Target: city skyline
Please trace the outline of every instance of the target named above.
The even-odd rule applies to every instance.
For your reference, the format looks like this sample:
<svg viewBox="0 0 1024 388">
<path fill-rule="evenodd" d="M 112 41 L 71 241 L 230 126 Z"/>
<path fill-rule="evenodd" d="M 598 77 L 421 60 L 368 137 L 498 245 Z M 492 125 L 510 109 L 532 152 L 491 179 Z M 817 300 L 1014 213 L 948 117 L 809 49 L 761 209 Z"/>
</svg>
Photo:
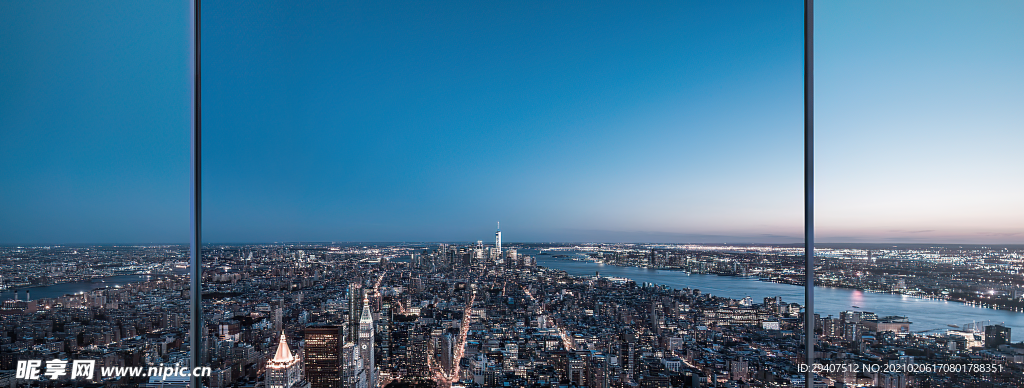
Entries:
<svg viewBox="0 0 1024 388">
<path fill-rule="evenodd" d="M 342 241 L 476 241 L 497 218 L 516 231 L 507 241 L 799 243 L 801 238 L 801 4 L 756 4 L 740 10 L 719 5 L 591 6 L 585 9 L 547 5 L 411 6 L 397 11 L 378 5 L 265 5 L 255 8 L 216 2 L 204 11 L 204 236 L 206 242 Z M 1014 16 L 1024 14 L 1020 4 L 992 2 L 976 5 L 865 2 L 856 4 L 821 4 L 818 9 L 817 236 L 818 242 L 1007 244 L 1022 242 L 1024 209 L 1019 200 L 1021 155 L 1011 149 L 1019 140 L 1021 74 L 1021 56 L 988 36 L 1024 36 Z M 186 242 L 188 229 L 188 85 L 187 6 L 4 4 L 3 51 L 12 53 L 0 68 L 5 97 L 0 151 L 4 180 L 17 189 L 0 192 L 0 244 Z M 45 114 L 53 105 L 66 107 L 58 115 Z"/>
<path fill-rule="evenodd" d="M 202 345 L 200 364 L 208 369 L 203 384 L 211 387 L 348 388 L 399 387 L 556 387 L 574 384 L 594 388 L 685 388 L 701 386 L 800 386 L 798 346 L 806 312 L 802 305 L 801 247 L 638 244 L 540 244 L 497 247 L 489 243 L 361 246 L 338 244 L 278 245 L 217 245 L 207 251 L 202 281 L 204 335 L 194 342 L 188 338 L 188 278 L 182 268 L 188 246 L 1 248 L 0 258 L 19 264 L 0 268 L 0 288 L 32 290 L 32 297 L 5 292 L 0 303 L 0 324 L 6 333 L 0 351 L 0 382 L 22 381 L 23 360 L 83 359 L 143 372 L 149 367 L 186 364 L 190 352 Z M 1020 286 L 1024 249 L 946 247 L 823 248 L 814 312 L 821 365 L 856 365 L 861 373 L 829 368 L 818 375 L 826 386 L 921 386 L 972 387 L 982 382 L 997 387 L 1020 386 L 1024 343 L 1012 341 L 1024 325 L 1024 292 Z M 49 386 L 74 386 L 83 380 L 102 381 L 113 372 L 105 367 L 86 375 L 50 378 Z M 162 378 L 141 373 L 120 378 L 127 385 L 158 387 Z M 891 365 L 917 365 L 913 371 Z"/>
</svg>

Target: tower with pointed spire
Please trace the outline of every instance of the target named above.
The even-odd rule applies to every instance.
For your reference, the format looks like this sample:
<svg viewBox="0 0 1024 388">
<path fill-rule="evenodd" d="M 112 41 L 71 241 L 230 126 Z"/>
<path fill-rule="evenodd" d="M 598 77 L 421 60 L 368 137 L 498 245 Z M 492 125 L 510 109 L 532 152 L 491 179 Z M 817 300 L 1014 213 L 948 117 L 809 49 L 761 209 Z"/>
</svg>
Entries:
<svg viewBox="0 0 1024 388">
<path fill-rule="evenodd" d="M 267 362 L 266 371 L 266 388 L 309 388 L 309 383 L 304 381 L 302 374 L 302 366 L 299 359 L 290 351 L 285 333 L 282 331 L 277 349 L 273 358 Z"/>
<path fill-rule="evenodd" d="M 500 222 L 498 222 L 497 225 L 497 230 L 495 236 L 495 247 L 497 250 L 499 257 L 501 253 L 501 239 Z"/>
<path fill-rule="evenodd" d="M 368 298 L 364 297 L 362 313 L 359 322 L 359 337 L 358 342 L 360 357 L 362 360 L 363 367 L 367 382 L 367 387 L 376 387 L 377 381 L 377 376 L 374 359 L 374 324 L 372 315 L 370 310 Z"/>
</svg>

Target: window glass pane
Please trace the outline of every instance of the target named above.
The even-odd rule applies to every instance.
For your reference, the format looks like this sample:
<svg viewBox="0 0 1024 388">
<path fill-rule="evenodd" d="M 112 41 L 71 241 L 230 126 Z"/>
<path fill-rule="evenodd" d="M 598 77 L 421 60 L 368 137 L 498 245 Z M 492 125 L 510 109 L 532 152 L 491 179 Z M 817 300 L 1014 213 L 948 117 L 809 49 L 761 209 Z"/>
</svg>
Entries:
<svg viewBox="0 0 1024 388">
<path fill-rule="evenodd" d="M 864 1 L 860 2 L 819 2 L 816 25 L 817 242 L 820 266 L 815 305 L 821 319 L 820 331 L 826 363 L 962 363 L 999 364 L 1004 373 L 895 373 L 891 377 L 923 386 L 972 386 L 982 379 L 996 386 L 1016 386 L 1023 375 L 1014 360 L 1015 351 L 999 346 L 1019 337 L 1024 328 L 1020 265 L 1024 227 L 1024 207 L 1021 200 L 1024 155 L 1019 151 L 1024 125 L 1023 52 L 1010 48 L 1024 44 L 1024 5 L 1017 2 L 985 1 L 969 3 L 912 1 L 906 2 Z M 860 383 L 867 377 L 832 373 L 831 378 L 851 384 Z"/>
<path fill-rule="evenodd" d="M 76 1 L 0 2 L 0 150 L 0 340 L 0 386 L 29 386 L 22 373 L 34 369 L 47 386 L 81 386 L 102 380 L 134 387 L 149 381 L 145 373 L 104 370 L 109 367 L 185 366 L 188 360 L 187 327 L 189 320 L 187 270 L 190 100 L 189 7 L 187 2 Z"/>
<path fill-rule="evenodd" d="M 503 385 L 688 386 L 741 381 L 788 381 L 795 370 L 793 349 L 799 347 L 801 286 L 781 281 L 799 273 L 802 220 L 802 4 L 753 1 L 741 3 L 547 4 L 461 3 L 260 4 L 217 2 L 204 9 L 204 241 L 210 242 L 204 277 L 204 318 L 211 329 L 210 362 L 228 373 L 219 383 L 242 381 L 284 386 L 305 380 L 313 386 L 356 386 L 393 383 Z"/>
</svg>

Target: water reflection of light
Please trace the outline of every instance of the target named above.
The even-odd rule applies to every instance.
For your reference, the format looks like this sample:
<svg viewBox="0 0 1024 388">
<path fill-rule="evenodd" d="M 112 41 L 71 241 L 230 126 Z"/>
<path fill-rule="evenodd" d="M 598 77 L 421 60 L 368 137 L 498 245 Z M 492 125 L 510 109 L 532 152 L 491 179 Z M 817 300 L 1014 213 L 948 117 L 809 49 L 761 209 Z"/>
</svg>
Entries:
<svg viewBox="0 0 1024 388">
<path fill-rule="evenodd" d="M 860 306 L 863 304 L 864 300 L 864 295 L 863 291 L 859 290 L 854 290 L 851 294 L 851 305 L 854 306 Z"/>
</svg>

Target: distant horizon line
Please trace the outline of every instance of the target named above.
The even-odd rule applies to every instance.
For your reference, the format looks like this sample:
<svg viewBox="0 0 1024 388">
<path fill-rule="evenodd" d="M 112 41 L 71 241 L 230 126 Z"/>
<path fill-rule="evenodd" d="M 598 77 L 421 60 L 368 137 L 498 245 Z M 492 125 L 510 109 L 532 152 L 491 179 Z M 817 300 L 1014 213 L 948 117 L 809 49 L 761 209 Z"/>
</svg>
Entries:
<svg viewBox="0 0 1024 388">
<path fill-rule="evenodd" d="M 514 242 L 503 241 L 503 244 L 584 244 L 588 245 L 627 244 L 668 245 L 736 246 L 803 246 L 805 243 L 771 243 L 737 242 L 714 243 L 706 242 L 631 242 L 627 241 L 611 242 L 581 241 L 522 241 Z M 267 245 L 358 244 L 388 245 L 411 244 L 473 244 L 483 240 L 469 241 L 451 240 L 449 241 L 286 241 L 264 242 L 204 242 L 203 246 L 218 245 Z M 816 242 L 814 246 L 833 245 L 898 246 L 902 245 L 919 246 L 971 246 L 986 247 L 990 246 L 1009 247 L 1024 247 L 1024 243 L 976 243 L 934 242 Z M 122 247 L 137 246 L 188 246 L 190 243 L 144 242 L 135 243 L 0 243 L 0 247 L 18 247 L 35 248 L 51 246 L 85 247 L 94 246 Z M 495 245 L 491 242 L 484 245 Z"/>
</svg>

